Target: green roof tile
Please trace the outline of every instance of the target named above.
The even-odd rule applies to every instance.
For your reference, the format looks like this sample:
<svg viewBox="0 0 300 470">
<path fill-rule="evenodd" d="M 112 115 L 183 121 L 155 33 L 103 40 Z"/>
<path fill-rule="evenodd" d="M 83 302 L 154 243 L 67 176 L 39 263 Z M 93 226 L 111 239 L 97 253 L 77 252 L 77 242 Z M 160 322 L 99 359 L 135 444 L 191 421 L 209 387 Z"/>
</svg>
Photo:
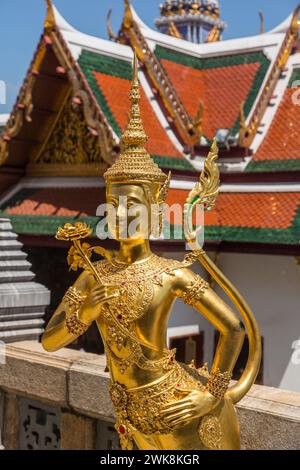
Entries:
<svg viewBox="0 0 300 470">
<path fill-rule="evenodd" d="M 274 160 L 250 161 L 246 168 L 245 172 L 258 172 L 256 173 L 265 172 L 281 172 L 296 171 L 300 171 L 300 159 L 284 159 L 280 160 Z M 300 157 L 300 151 L 299 154 Z"/>
<path fill-rule="evenodd" d="M 288 88 L 294 87 L 297 86 L 297 88 L 300 84 L 300 69 L 295 69 L 293 72 L 289 81 Z M 298 82 L 296 85 L 295 82 Z"/>
<path fill-rule="evenodd" d="M 152 157 L 157 164 L 161 167 L 166 169 L 183 170 L 188 170 L 194 172 L 196 172 L 195 171 L 194 167 L 190 164 L 188 160 L 171 157 L 167 157 L 163 156 L 163 157 L 155 155 L 152 155 Z"/>
</svg>

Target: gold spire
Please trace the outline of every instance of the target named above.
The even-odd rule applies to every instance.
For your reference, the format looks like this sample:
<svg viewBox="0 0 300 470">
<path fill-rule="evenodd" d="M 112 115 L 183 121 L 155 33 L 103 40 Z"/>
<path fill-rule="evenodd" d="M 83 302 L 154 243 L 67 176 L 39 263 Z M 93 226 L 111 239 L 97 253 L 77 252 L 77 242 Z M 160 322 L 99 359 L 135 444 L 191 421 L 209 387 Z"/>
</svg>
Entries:
<svg viewBox="0 0 300 470">
<path fill-rule="evenodd" d="M 139 106 L 140 96 L 138 74 L 138 64 L 136 51 L 134 48 L 133 77 L 131 85 L 130 98 L 131 107 L 130 112 L 129 121 L 121 139 L 122 143 L 122 152 L 117 160 L 107 171 L 104 176 L 109 181 L 117 181 L 121 182 L 134 181 L 146 181 L 164 183 L 166 179 L 166 175 L 162 172 L 158 166 L 153 160 L 144 147 L 148 140 L 147 136 L 144 129 Z"/>
<path fill-rule="evenodd" d="M 145 152 L 144 146 L 148 140 L 144 130 L 139 107 L 140 97 L 137 61 L 136 51 L 134 48 L 133 74 L 133 78 L 131 86 L 130 97 L 131 107 L 129 121 L 126 129 L 122 137 L 122 143 L 124 144 L 124 148 L 125 152 L 131 151 L 135 153 L 141 153 Z"/>
</svg>

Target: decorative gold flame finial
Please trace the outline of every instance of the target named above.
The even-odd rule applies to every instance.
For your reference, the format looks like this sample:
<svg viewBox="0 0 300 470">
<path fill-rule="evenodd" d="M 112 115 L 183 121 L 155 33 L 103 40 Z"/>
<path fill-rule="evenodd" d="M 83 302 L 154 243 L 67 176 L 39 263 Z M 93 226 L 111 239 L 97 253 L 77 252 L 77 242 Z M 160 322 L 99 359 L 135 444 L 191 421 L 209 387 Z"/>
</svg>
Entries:
<svg viewBox="0 0 300 470">
<path fill-rule="evenodd" d="M 300 23 L 299 25 L 300 4 L 299 3 L 294 11 L 292 19 L 291 29 L 293 33 L 293 34 L 298 35 Z"/>
<path fill-rule="evenodd" d="M 47 11 L 44 23 L 44 27 L 47 32 L 50 32 L 56 25 L 56 23 L 54 11 L 53 7 L 52 2 L 51 0 L 46 0 L 47 10 Z"/>
<path fill-rule="evenodd" d="M 138 61 L 136 51 L 134 48 L 133 73 L 133 77 L 131 85 L 130 98 L 131 106 L 129 120 L 125 131 L 122 136 L 122 152 L 116 162 L 107 171 L 104 175 L 107 181 L 115 181 L 124 182 L 140 180 L 154 182 L 163 184 L 166 180 L 166 176 L 160 169 L 148 153 L 145 148 L 148 138 L 144 129 L 139 105 L 140 101 L 140 95 L 138 73 Z"/>
</svg>

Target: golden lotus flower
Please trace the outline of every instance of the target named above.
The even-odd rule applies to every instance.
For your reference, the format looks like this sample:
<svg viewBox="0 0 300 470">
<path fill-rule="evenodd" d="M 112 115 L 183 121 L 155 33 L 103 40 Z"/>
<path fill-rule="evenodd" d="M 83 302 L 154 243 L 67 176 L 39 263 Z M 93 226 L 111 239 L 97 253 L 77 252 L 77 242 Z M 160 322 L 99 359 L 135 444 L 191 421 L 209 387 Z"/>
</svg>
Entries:
<svg viewBox="0 0 300 470">
<path fill-rule="evenodd" d="M 74 224 L 68 223 L 65 224 L 63 228 L 59 227 L 56 234 L 56 239 L 60 240 L 69 241 L 74 241 L 82 239 L 87 237 L 91 235 L 92 233 L 92 229 L 85 223 L 79 221 Z"/>
</svg>

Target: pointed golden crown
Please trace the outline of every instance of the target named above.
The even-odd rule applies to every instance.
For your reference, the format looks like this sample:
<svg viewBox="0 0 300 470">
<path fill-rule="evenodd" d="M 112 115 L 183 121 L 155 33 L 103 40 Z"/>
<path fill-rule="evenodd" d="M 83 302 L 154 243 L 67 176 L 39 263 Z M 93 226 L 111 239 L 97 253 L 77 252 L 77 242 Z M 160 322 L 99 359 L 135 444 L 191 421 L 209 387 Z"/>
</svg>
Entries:
<svg viewBox="0 0 300 470">
<path fill-rule="evenodd" d="M 144 147 L 148 139 L 143 126 L 139 105 L 140 97 L 138 74 L 138 68 L 136 51 L 134 49 L 133 77 L 130 94 L 130 99 L 131 105 L 129 121 L 121 139 L 122 143 L 122 151 L 116 162 L 108 169 L 104 175 L 107 182 L 123 182 L 121 183 L 140 181 L 144 181 L 165 184 L 167 177 L 153 160 Z"/>
</svg>

